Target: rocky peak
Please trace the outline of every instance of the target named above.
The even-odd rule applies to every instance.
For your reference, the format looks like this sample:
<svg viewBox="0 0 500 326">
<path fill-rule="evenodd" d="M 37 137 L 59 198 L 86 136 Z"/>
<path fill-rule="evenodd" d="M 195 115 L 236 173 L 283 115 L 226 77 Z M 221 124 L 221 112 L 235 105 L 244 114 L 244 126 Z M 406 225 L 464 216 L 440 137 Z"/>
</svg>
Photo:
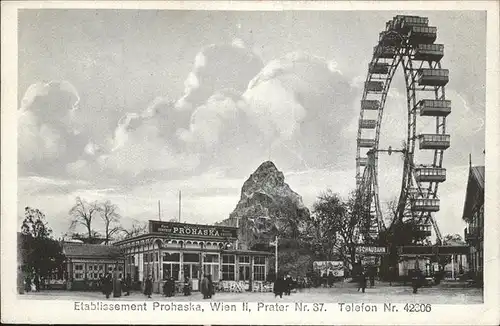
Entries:
<svg viewBox="0 0 500 326">
<path fill-rule="evenodd" d="M 228 219 L 224 220 L 221 224 L 230 225 L 234 226 L 239 223 L 239 232 L 240 242 L 249 248 L 260 243 L 269 243 L 279 232 L 279 235 L 292 238 L 297 236 L 301 222 L 309 217 L 309 210 L 304 206 L 301 196 L 294 192 L 285 181 L 283 173 L 277 169 L 273 162 L 267 161 L 259 166 L 244 183 L 242 188 L 240 200 Z"/>
</svg>

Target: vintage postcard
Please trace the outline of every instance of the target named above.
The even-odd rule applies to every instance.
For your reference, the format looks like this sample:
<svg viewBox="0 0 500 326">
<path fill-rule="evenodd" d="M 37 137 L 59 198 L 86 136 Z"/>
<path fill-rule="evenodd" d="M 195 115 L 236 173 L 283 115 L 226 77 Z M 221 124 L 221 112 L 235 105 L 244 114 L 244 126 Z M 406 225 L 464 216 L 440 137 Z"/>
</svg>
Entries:
<svg viewBox="0 0 500 326">
<path fill-rule="evenodd" d="M 499 1 L 430 2 L 280 2 L 276 1 L 240 2 L 31 1 L 2 3 L 2 238 L 2 323 L 276 324 L 354 324 L 483 325 L 499 323 L 499 113 Z"/>
</svg>

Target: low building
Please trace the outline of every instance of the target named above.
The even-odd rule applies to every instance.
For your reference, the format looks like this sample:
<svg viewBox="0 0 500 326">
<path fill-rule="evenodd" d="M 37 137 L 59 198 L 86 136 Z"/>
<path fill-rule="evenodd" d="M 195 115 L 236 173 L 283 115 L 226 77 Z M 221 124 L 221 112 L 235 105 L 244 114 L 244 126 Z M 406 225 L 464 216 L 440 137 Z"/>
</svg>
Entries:
<svg viewBox="0 0 500 326">
<path fill-rule="evenodd" d="M 466 191 L 463 214 L 463 220 L 468 224 L 464 231 L 465 240 L 470 247 L 470 252 L 467 258 L 469 270 L 474 278 L 475 278 L 481 283 L 483 279 L 484 257 L 484 196 L 485 174 L 485 166 L 474 166 L 470 165 L 468 181 Z"/>
<path fill-rule="evenodd" d="M 122 251 L 118 248 L 113 246 L 100 245 L 96 244 L 88 244 L 73 242 L 62 242 L 63 253 L 66 257 L 64 278 L 67 290 L 100 290 L 100 280 L 106 273 L 110 273 L 116 270 L 118 278 L 125 278 L 124 269 L 125 265 Z"/>
<path fill-rule="evenodd" d="M 113 243 L 124 253 L 125 263 L 125 273 L 130 274 L 134 283 L 141 285 L 148 276 L 152 278 L 154 292 L 161 292 L 164 283 L 167 278 L 172 278 L 176 281 L 179 291 L 185 276 L 191 279 L 194 291 L 199 290 L 199 285 L 203 275 L 211 275 L 213 281 L 220 290 L 236 291 L 259 288 L 267 277 L 270 252 L 243 250 L 237 250 L 236 245 L 238 238 L 238 228 L 234 227 L 167 222 L 150 220 L 148 233 Z"/>
</svg>

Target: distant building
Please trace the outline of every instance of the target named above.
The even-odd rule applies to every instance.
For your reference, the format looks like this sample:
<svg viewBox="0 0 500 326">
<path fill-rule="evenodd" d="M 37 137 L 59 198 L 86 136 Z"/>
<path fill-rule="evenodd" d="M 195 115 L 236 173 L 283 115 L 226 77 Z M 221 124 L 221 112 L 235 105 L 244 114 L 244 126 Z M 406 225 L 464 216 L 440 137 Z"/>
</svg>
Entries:
<svg viewBox="0 0 500 326">
<path fill-rule="evenodd" d="M 483 277 L 484 259 L 484 200 L 485 166 L 473 166 L 471 165 L 469 169 L 469 174 L 465 198 L 463 214 L 463 220 L 468 224 L 464 231 L 465 240 L 470 247 L 470 252 L 467 258 L 469 266 L 469 270 L 475 278 L 482 281 Z"/>
<path fill-rule="evenodd" d="M 66 256 L 65 273 L 66 288 L 69 290 L 95 290 L 100 289 L 100 279 L 108 272 L 110 273 L 117 269 L 119 279 L 124 277 L 124 258 L 120 249 L 116 247 L 96 244 L 88 244 L 73 242 L 62 242 L 63 252 Z"/>
</svg>

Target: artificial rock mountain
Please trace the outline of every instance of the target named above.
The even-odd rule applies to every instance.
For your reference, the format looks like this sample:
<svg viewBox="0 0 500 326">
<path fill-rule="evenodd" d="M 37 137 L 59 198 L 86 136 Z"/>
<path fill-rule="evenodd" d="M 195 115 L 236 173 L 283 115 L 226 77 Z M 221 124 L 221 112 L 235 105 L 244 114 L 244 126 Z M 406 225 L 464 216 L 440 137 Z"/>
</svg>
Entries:
<svg viewBox="0 0 500 326">
<path fill-rule="evenodd" d="M 258 245 L 265 245 L 272 241 L 276 235 L 289 238 L 296 238 L 302 225 L 309 217 L 310 213 L 307 207 L 304 206 L 301 196 L 292 190 L 285 182 L 283 173 L 279 171 L 272 162 L 266 161 L 259 166 L 255 172 L 250 175 L 243 185 L 240 199 L 236 207 L 227 219 L 221 222 L 220 225 L 235 226 L 239 223 L 239 237 L 241 246 L 249 249 Z"/>
</svg>

